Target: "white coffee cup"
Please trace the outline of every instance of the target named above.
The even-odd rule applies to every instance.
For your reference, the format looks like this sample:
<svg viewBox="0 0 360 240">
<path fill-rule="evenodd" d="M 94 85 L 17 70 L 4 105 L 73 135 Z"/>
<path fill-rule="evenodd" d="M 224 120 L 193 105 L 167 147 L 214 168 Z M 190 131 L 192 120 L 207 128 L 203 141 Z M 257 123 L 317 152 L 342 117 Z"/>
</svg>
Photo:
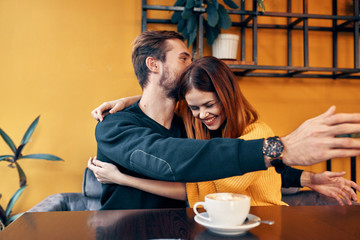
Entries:
<svg viewBox="0 0 360 240">
<path fill-rule="evenodd" d="M 193 207 L 195 214 L 200 218 L 204 220 L 209 221 L 215 225 L 230 226 L 234 226 L 243 224 L 250 211 L 250 197 L 245 195 L 240 194 L 228 193 L 213 193 L 205 196 L 205 202 L 197 202 Z M 202 205 L 207 212 L 209 217 L 205 217 L 204 214 L 200 214 L 197 210 L 197 207 Z"/>
</svg>

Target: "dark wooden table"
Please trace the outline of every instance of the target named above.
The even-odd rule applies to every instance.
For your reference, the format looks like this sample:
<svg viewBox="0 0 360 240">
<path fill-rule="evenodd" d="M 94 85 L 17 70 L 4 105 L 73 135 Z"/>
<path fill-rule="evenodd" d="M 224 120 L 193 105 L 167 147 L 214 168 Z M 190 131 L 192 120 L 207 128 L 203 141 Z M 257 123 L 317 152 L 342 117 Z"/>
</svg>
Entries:
<svg viewBox="0 0 360 240">
<path fill-rule="evenodd" d="M 35 239 L 39 240 L 46 239 L 54 240 L 59 239 L 200 239 L 220 239 L 229 238 L 216 235 L 210 232 L 194 221 L 194 214 L 192 209 L 167 209 L 165 210 L 125 210 L 111 211 L 53 212 L 26 213 L 0 233 L 0 240 L 30 240 Z M 275 220 L 275 224 L 270 226 L 263 224 L 240 236 L 230 238 L 233 239 L 316 239 L 360 239 L 360 206 L 308 206 L 286 207 L 278 206 L 274 207 L 251 207 L 251 213 L 263 219 Z"/>
</svg>

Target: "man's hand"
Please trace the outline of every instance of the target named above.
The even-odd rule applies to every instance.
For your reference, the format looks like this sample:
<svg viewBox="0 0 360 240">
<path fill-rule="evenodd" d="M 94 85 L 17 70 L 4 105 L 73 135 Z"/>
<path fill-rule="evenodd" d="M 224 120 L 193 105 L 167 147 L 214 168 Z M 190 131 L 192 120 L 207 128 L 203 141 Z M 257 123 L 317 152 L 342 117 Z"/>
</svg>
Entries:
<svg viewBox="0 0 360 240">
<path fill-rule="evenodd" d="M 106 115 L 115 113 L 116 112 L 120 111 L 136 102 L 138 100 L 139 100 L 141 96 L 134 96 L 132 97 L 128 97 L 103 103 L 92 111 L 91 114 L 94 119 L 99 121 L 103 121 L 103 119 Z"/>
<path fill-rule="evenodd" d="M 283 162 L 288 165 L 311 165 L 330 159 L 335 158 L 348 157 L 360 155 L 360 140 L 352 138 L 335 138 L 335 136 L 344 134 L 359 133 L 360 131 L 360 113 L 355 113 L 351 114 L 341 113 L 335 114 L 336 106 L 332 106 L 324 113 L 314 118 L 308 120 L 293 132 L 281 139 L 285 147 L 283 154 Z"/>
<path fill-rule="evenodd" d="M 351 199 L 352 200 L 357 202 L 357 198 L 356 194 L 352 188 L 357 189 L 355 190 L 360 191 L 360 186 L 354 182 L 341 177 L 345 175 L 345 172 L 331 172 L 327 171 L 320 173 L 315 173 L 304 171 L 301 177 L 301 182 L 302 186 L 311 188 L 313 190 L 329 197 L 336 199 L 340 205 L 344 205 L 343 198 L 348 205 L 352 205 Z"/>
</svg>

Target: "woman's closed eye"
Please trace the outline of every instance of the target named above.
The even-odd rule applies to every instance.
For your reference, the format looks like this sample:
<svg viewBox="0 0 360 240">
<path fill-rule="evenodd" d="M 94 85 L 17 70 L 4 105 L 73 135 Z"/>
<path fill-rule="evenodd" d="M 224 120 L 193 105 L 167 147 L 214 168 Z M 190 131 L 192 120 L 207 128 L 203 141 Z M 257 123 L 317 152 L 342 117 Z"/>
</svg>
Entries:
<svg viewBox="0 0 360 240">
<path fill-rule="evenodd" d="M 190 110 L 194 111 L 199 110 L 199 107 L 195 106 L 189 106 Z"/>
</svg>

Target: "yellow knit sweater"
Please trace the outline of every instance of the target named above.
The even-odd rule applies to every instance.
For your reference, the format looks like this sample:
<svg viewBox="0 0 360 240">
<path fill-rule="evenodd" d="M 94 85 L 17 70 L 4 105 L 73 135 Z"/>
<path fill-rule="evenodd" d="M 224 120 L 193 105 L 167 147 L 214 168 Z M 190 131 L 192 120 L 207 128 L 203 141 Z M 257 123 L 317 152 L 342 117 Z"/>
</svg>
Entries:
<svg viewBox="0 0 360 240">
<path fill-rule="evenodd" d="M 187 196 L 190 207 L 193 207 L 194 204 L 199 201 L 204 201 L 205 195 L 217 192 L 227 192 L 238 193 L 250 196 L 251 198 L 251 206 L 288 205 L 281 201 L 282 194 L 281 193 L 281 178 L 280 174 L 276 173 L 275 169 L 271 167 L 267 170 L 248 173 L 241 176 L 232 177 L 213 181 L 193 183 L 187 183 L 186 186 Z M 239 138 L 247 140 L 262 138 L 266 138 L 274 135 L 274 134 L 270 127 L 264 123 L 260 122 L 255 123 L 250 125 L 245 129 L 244 134 Z"/>
</svg>

